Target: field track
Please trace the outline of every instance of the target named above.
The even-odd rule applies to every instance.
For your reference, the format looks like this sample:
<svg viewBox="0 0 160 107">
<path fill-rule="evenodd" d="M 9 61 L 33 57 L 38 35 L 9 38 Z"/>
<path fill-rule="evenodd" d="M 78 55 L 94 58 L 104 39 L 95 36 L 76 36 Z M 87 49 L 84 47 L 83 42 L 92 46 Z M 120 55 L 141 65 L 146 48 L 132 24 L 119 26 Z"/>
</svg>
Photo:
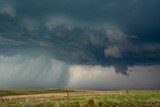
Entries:
<svg viewBox="0 0 160 107">
<path fill-rule="evenodd" d="M 66 93 L 52 93 L 54 94 L 48 93 L 50 94 L 39 94 L 25 95 L 18 95 L 14 96 L 16 95 L 12 96 L 5 96 L 1 98 L 6 99 L 19 99 L 32 98 L 39 98 L 44 97 L 42 98 L 47 97 L 62 97 L 66 96 Z"/>
<path fill-rule="evenodd" d="M 11 100 L 12 99 L 19 99 L 34 98 L 39 98 L 54 97 L 62 97 L 67 96 L 67 93 L 63 92 L 64 93 L 51 93 L 37 94 L 22 95 L 16 95 L 6 96 L 0 97 L 5 100 L 7 99 Z M 95 94 L 101 95 L 106 94 L 111 94 L 115 93 L 116 95 L 116 92 L 114 91 L 98 91 L 88 90 L 87 92 L 87 90 L 84 92 L 78 92 L 72 93 L 72 92 L 68 94 L 72 96 L 77 95 L 85 95 L 89 94 L 89 95 L 94 93 Z M 123 92 L 119 91 L 118 94 L 121 94 Z"/>
</svg>

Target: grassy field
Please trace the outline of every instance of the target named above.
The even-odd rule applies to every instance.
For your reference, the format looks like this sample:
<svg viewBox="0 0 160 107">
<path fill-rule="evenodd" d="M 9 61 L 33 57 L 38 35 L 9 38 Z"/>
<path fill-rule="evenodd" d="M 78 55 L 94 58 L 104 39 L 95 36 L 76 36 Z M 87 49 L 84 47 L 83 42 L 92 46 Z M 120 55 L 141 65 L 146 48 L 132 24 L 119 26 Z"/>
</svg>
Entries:
<svg viewBox="0 0 160 107">
<path fill-rule="evenodd" d="M 18 90 L 14 89 L 16 90 L 0 90 L 0 96 L 2 97 L 0 101 L 0 107 L 160 107 L 160 91 L 158 90 L 144 90 L 146 91 L 140 90 L 132 90 L 126 91 L 128 90 L 112 91 L 103 91 L 75 90 L 70 90 L 66 92 L 66 90 L 60 89 L 56 89 L 36 90 Z M 39 94 L 44 94 L 46 93 L 52 93 L 56 94 L 61 92 L 62 96 L 53 96 L 55 95 L 48 97 L 38 97 L 34 96 L 34 97 L 21 98 L 7 99 L 10 97 L 9 96 L 14 95 L 14 96 L 18 95 L 22 95 Z M 7 96 L 8 96 L 8 97 L 4 97 Z"/>
<path fill-rule="evenodd" d="M 23 95 L 38 94 L 53 93 L 63 93 L 67 91 L 63 89 L 9 89 L 11 90 L 5 89 L 1 89 L 0 92 L 0 96 L 6 96 L 19 95 Z M 74 90 L 67 90 L 70 92 L 74 92 Z"/>
</svg>

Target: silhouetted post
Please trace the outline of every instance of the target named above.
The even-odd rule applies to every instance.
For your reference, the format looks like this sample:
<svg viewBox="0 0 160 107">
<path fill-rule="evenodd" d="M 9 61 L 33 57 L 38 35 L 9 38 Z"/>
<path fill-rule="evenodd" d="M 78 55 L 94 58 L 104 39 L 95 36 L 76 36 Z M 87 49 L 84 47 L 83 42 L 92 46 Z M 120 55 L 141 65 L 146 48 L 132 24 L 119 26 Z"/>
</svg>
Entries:
<svg viewBox="0 0 160 107">
<path fill-rule="evenodd" d="M 129 93 L 128 88 L 126 91 L 129 96 Z"/>
<path fill-rule="evenodd" d="M 1 99 L 4 103 L 4 100 L 2 96 L 0 96 Z"/>
<path fill-rule="evenodd" d="M 68 103 L 68 107 L 70 107 L 69 93 L 67 89 L 66 91 Z"/>
</svg>

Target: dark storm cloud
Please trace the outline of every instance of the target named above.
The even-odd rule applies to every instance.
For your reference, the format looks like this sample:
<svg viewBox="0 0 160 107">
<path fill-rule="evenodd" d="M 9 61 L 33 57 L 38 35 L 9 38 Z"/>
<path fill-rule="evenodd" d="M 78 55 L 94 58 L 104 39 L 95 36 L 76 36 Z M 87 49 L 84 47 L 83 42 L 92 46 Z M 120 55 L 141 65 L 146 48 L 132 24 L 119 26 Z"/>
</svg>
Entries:
<svg viewBox="0 0 160 107">
<path fill-rule="evenodd" d="M 159 26 L 160 24 L 158 23 L 160 15 L 159 9 L 160 1 L 156 0 L 133 0 L 135 1 L 129 0 L 121 0 L 123 1 L 115 0 L 80 0 L 82 1 L 74 0 L 66 0 L 68 1 L 62 0 L 57 1 L 53 0 L 27 0 L 24 1 L 18 0 L 16 2 L 16 8 L 19 14 L 22 15 L 39 16 L 37 17 L 46 15 L 47 16 L 53 14 L 53 15 L 60 14 L 70 16 L 77 19 L 87 21 L 101 22 L 104 21 L 111 21 L 115 22 L 115 21 L 128 26 L 146 27 L 153 26 Z"/>
<path fill-rule="evenodd" d="M 74 0 L 29 0 L 6 0 L 8 1 L 1 0 L 0 4 L 1 8 L 0 23 L 0 54 L 11 55 L 17 53 L 29 51 L 40 50 L 47 51 L 54 58 L 61 61 L 66 62 L 70 64 L 78 64 L 99 65 L 106 66 L 111 65 L 115 66 L 117 72 L 120 72 L 126 75 L 127 65 L 154 63 L 159 64 L 160 60 L 160 22 L 160 5 L 160 1 L 158 0 L 113 0 L 80 0 L 82 1 Z"/>
</svg>

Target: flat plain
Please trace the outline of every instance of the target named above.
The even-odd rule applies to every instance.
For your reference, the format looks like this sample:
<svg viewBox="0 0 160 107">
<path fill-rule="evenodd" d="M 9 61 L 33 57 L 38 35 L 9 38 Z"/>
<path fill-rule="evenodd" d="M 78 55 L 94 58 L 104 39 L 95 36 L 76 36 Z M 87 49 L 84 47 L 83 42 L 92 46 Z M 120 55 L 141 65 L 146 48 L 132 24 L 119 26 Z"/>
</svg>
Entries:
<svg viewBox="0 0 160 107">
<path fill-rule="evenodd" d="M 160 90 L 124 90 L 106 91 L 86 90 L 60 89 L 1 89 L 0 92 L 0 107 L 160 107 Z"/>
</svg>

